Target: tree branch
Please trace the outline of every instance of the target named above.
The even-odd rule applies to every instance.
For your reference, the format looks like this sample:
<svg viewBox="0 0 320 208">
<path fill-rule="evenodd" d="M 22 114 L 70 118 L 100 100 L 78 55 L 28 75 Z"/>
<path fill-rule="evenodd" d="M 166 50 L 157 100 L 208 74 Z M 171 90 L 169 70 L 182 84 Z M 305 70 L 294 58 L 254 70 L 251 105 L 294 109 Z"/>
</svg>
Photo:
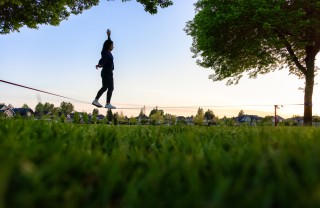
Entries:
<svg viewBox="0 0 320 208">
<path fill-rule="evenodd" d="M 302 65 L 299 61 L 292 48 L 290 44 L 285 37 L 285 35 L 283 35 L 280 31 L 276 31 L 277 34 L 280 39 L 284 44 L 292 60 L 298 68 L 305 76 L 307 72 L 307 69 L 304 67 Z"/>
</svg>

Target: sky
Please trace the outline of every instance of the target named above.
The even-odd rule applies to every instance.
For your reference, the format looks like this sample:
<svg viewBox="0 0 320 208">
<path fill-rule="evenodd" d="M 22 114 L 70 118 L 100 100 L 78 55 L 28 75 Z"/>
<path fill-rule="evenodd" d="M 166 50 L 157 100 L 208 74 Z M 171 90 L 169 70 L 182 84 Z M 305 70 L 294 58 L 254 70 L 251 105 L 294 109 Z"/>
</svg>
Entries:
<svg viewBox="0 0 320 208">
<path fill-rule="evenodd" d="M 255 114 L 261 116 L 274 115 L 274 105 L 282 105 L 277 111 L 279 115 L 286 118 L 295 115 L 303 115 L 303 106 L 294 104 L 303 104 L 304 92 L 298 88 L 304 86 L 304 81 L 288 73 L 287 69 L 259 76 L 255 79 L 242 78 L 239 84 L 230 86 L 226 85 L 227 80 L 214 82 L 207 77 L 214 72 L 207 68 L 203 68 L 197 65 L 190 48 L 192 43 L 192 38 L 185 33 L 186 22 L 192 20 L 195 14 L 194 7 L 195 0 L 174 0 L 174 5 L 164 9 L 160 9 L 156 15 L 152 15 L 144 11 L 143 6 L 135 1 L 121 2 L 120 0 L 110 1 L 101 0 L 99 5 L 85 11 L 79 15 L 72 15 L 58 26 L 40 25 L 38 29 L 30 29 L 24 26 L 20 31 L 0 36 L 0 79 L 82 101 L 78 102 L 6 84 L 0 82 L 0 103 L 11 104 L 15 107 L 20 107 L 25 103 L 33 109 L 39 101 L 52 103 L 57 107 L 63 101 L 73 103 L 76 111 L 91 113 L 95 107 L 91 104 L 101 86 L 100 70 L 96 70 L 95 66 L 100 58 L 102 45 L 106 38 L 106 31 L 109 27 L 112 32 L 111 37 L 114 42 L 114 48 L 113 52 L 115 68 L 114 73 L 114 89 L 111 103 L 119 109 L 112 112 L 121 112 L 129 117 L 138 115 L 142 107 L 146 107 L 147 116 L 153 108 L 163 109 L 165 113 L 181 116 L 188 116 L 195 115 L 200 106 L 205 110 L 211 109 L 219 117 L 228 117 L 237 116 L 240 110 L 244 110 L 245 114 Z M 319 85 L 315 85 L 313 100 L 313 115 L 320 115 L 320 102 Z M 101 104 L 105 105 L 106 93 L 99 100 Z M 106 109 L 99 108 L 100 114 L 106 114 Z M 320 57 L 316 59 L 316 66 L 320 66 Z M 314 81 L 319 84 L 319 76 Z"/>
</svg>

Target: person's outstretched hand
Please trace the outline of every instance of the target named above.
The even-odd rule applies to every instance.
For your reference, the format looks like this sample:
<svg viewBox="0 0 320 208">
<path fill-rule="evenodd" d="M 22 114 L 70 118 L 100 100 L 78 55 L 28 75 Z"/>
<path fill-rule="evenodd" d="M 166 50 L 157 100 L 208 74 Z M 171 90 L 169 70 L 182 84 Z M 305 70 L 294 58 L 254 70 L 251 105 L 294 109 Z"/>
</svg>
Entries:
<svg viewBox="0 0 320 208">
<path fill-rule="evenodd" d="M 111 35 L 111 30 L 109 29 L 107 29 L 107 35 L 109 39 Z"/>
<path fill-rule="evenodd" d="M 102 68 L 102 66 L 98 64 L 97 66 L 96 64 L 96 68 L 98 71 L 98 68 Z"/>
</svg>

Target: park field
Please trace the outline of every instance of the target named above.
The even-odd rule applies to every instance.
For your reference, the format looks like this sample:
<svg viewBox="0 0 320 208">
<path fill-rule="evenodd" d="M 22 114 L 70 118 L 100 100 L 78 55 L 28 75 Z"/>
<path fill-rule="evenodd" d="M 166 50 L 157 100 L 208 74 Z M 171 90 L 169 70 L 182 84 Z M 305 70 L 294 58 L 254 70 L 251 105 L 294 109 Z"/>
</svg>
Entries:
<svg viewBox="0 0 320 208">
<path fill-rule="evenodd" d="M 0 207 L 113 207 L 260 207 L 320 207 L 320 128 L 310 127 L 227 127 L 165 126 L 120 126 L 67 124 L 44 121 L 0 119 Z"/>
</svg>

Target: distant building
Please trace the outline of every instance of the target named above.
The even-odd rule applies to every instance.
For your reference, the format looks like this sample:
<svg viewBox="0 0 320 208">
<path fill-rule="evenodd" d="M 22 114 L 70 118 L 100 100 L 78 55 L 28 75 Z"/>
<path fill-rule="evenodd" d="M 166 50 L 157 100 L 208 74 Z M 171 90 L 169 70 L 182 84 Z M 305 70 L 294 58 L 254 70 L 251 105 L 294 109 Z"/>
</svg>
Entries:
<svg viewBox="0 0 320 208">
<path fill-rule="evenodd" d="M 139 124 L 145 125 L 150 123 L 150 121 L 149 117 L 144 114 L 140 114 L 137 118 L 136 116 L 136 120 L 137 120 Z"/>
<path fill-rule="evenodd" d="M 277 123 L 282 122 L 285 120 L 285 119 L 278 115 L 277 115 L 276 119 Z M 273 125 L 275 122 L 275 118 L 273 115 L 272 120 Z"/>
<path fill-rule="evenodd" d="M 239 125 L 248 124 L 246 125 L 252 126 L 256 126 L 258 122 L 260 122 L 262 119 L 263 118 L 256 115 L 241 115 L 243 116 L 236 117 L 235 120 L 238 124 Z"/>
<path fill-rule="evenodd" d="M 304 117 L 298 117 L 296 116 L 289 119 L 293 121 L 295 125 L 302 126 L 304 125 L 304 120 L 303 122 Z M 314 116 L 312 116 L 312 126 L 316 126 L 319 127 L 320 125 L 320 117 L 316 115 Z"/>
<path fill-rule="evenodd" d="M 97 120 L 99 121 L 103 121 L 105 118 L 105 116 L 101 114 L 97 115 Z"/>
<path fill-rule="evenodd" d="M 22 116 L 23 117 L 29 117 L 34 116 L 34 113 L 32 109 L 28 108 L 13 108 L 13 112 L 14 110 L 15 114 L 18 114 Z"/>
<path fill-rule="evenodd" d="M 193 126 L 194 125 L 193 118 L 195 117 L 192 116 L 188 116 L 190 117 L 186 117 L 185 122 L 186 120 L 187 125 Z"/>
<path fill-rule="evenodd" d="M 2 114 L 6 117 L 10 117 L 9 118 L 14 116 L 15 114 L 15 113 L 11 107 L 9 106 L 3 105 L 5 104 L 0 104 L 0 114 Z"/>
</svg>

